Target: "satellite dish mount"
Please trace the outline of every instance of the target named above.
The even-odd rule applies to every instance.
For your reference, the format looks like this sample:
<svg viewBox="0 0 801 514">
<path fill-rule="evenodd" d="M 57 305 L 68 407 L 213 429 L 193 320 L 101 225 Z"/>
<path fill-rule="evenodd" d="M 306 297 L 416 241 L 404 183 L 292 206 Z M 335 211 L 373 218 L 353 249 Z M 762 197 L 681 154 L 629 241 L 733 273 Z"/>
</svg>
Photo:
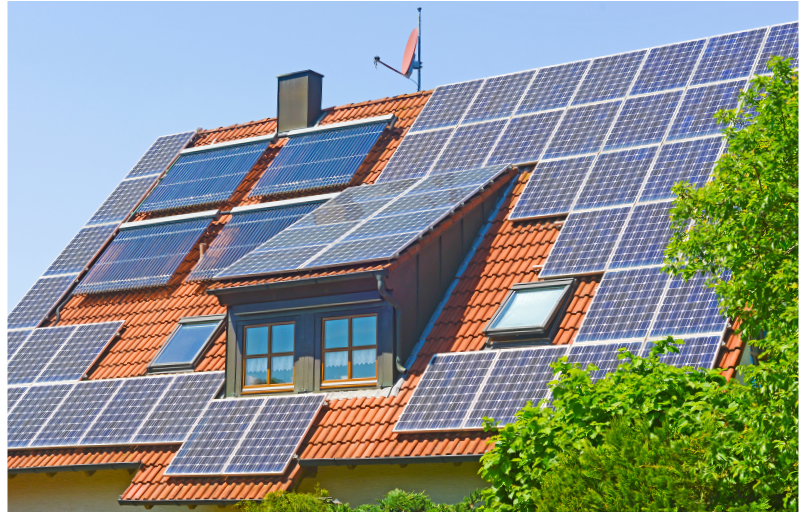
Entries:
<svg viewBox="0 0 801 514">
<path fill-rule="evenodd" d="M 419 92 L 421 88 L 421 70 L 422 66 L 421 55 L 421 9 L 423 8 L 418 7 L 418 28 L 413 30 L 408 40 L 404 53 L 401 69 L 401 72 L 381 61 L 379 56 L 374 57 L 374 64 L 376 68 L 379 63 L 386 67 L 410 80 L 414 81 L 411 77 L 413 70 L 417 70 L 417 91 Z"/>
</svg>

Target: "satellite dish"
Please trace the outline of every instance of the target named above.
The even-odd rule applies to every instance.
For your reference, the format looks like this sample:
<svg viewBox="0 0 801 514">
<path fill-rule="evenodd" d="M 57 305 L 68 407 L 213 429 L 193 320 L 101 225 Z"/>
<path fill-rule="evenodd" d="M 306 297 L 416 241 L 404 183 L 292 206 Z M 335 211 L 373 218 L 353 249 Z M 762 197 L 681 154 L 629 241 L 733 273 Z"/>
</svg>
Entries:
<svg viewBox="0 0 801 514">
<path fill-rule="evenodd" d="M 404 53 L 401 70 L 402 74 L 408 78 L 411 76 L 413 69 L 413 65 L 418 39 L 418 30 L 416 27 L 411 33 L 406 46 Z"/>
</svg>

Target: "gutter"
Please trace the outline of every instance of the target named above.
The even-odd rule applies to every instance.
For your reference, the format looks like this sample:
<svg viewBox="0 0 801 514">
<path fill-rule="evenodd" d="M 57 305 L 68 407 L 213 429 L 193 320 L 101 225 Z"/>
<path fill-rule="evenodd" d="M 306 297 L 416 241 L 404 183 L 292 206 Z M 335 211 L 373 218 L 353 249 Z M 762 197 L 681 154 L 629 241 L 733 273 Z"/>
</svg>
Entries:
<svg viewBox="0 0 801 514">
<path fill-rule="evenodd" d="M 385 282 L 386 274 L 384 273 L 375 273 L 379 295 L 394 307 L 393 308 L 395 315 L 395 368 L 402 374 L 408 370 L 401 364 L 400 360 L 401 350 L 401 328 L 402 314 L 400 306 L 387 291 Z"/>
<path fill-rule="evenodd" d="M 395 457 L 351 459 L 299 459 L 298 462 L 301 467 L 336 466 L 378 465 L 392 465 L 396 464 L 404 466 L 410 464 L 447 463 L 477 462 L 485 454 L 467 454 L 465 455 L 414 456 L 402 457 Z"/>
<path fill-rule="evenodd" d="M 288 287 L 293 287 L 299 284 L 321 284 L 369 277 L 375 274 L 377 270 L 371 270 L 337 275 L 309 278 L 303 278 L 278 282 L 221 288 L 207 290 L 207 294 L 213 294 L 233 292 L 246 292 L 263 290 L 278 289 Z"/>
<path fill-rule="evenodd" d="M 79 471 L 92 472 L 102 470 L 119 470 L 123 469 L 134 470 L 140 468 L 140 462 L 125 462 L 121 463 L 109 463 L 87 464 L 60 466 L 26 467 L 24 468 L 8 468 L 8 476 L 12 477 L 18 474 L 42 473 L 53 474 L 60 472 L 75 472 Z"/>
<path fill-rule="evenodd" d="M 195 500 L 123 500 L 121 496 L 118 500 L 118 504 L 122 506 L 143 506 L 147 509 L 150 509 L 154 506 L 162 505 L 171 506 L 186 506 L 192 509 L 196 506 L 202 505 L 225 506 L 234 505 L 243 500 L 205 500 L 201 499 Z M 252 501 L 259 501 L 257 498 Z"/>
</svg>

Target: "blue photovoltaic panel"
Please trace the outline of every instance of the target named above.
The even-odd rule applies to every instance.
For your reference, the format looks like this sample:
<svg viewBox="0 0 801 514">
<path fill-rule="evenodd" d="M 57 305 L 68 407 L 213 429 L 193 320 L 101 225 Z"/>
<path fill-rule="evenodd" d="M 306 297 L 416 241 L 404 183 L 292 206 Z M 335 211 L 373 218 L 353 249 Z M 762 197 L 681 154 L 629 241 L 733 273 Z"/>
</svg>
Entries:
<svg viewBox="0 0 801 514">
<path fill-rule="evenodd" d="M 496 352 L 466 352 L 434 355 L 421 379 L 395 425 L 393 432 L 440 430 L 455 430 L 461 427 L 489 369 L 496 356 Z"/>
<path fill-rule="evenodd" d="M 669 133 L 667 141 L 720 133 L 723 127 L 717 124 L 714 115 L 721 109 L 733 109 L 737 106 L 739 91 L 745 88 L 746 81 L 738 81 L 691 89 L 686 92 Z"/>
<path fill-rule="evenodd" d="M 487 165 L 506 163 L 520 164 L 532 162 L 538 160 L 550 136 L 561 118 L 562 111 L 550 111 L 550 112 L 535 114 L 511 119 L 505 130 L 501 135 L 495 148 L 487 161 Z"/>
<path fill-rule="evenodd" d="M 196 133 L 195 131 L 182 133 L 159 137 L 151 146 L 128 174 L 128 178 L 148 175 L 159 174 L 164 171 L 169 164 L 173 161 L 178 154 L 192 139 Z"/>
<path fill-rule="evenodd" d="M 755 74 L 765 74 L 770 72 L 767 66 L 767 62 L 771 56 L 789 57 L 793 59 L 792 67 L 797 67 L 798 59 L 798 22 L 782 25 L 772 27 L 769 32 L 763 50 L 756 67 Z"/>
<path fill-rule="evenodd" d="M 92 380 L 76 383 L 69 394 L 49 421 L 30 445 L 40 447 L 67 446 L 75 446 L 100 413 L 106 406 L 121 384 L 121 380 Z"/>
<path fill-rule="evenodd" d="M 156 212 L 186 207 L 218 204 L 228 199 L 264 152 L 270 141 L 259 142 L 186 154 L 181 156 L 170 169 L 165 177 L 149 195 L 136 212 Z"/>
<path fill-rule="evenodd" d="M 693 366 L 691 367 L 709 369 L 713 368 L 715 364 L 715 360 L 722 343 L 720 334 L 716 336 L 700 337 L 683 339 L 684 345 L 677 345 L 679 353 L 667 352 L 659 356 L 660 362 L 676 367 Z M 647 357 L 654 346 L 653 342 L 650 341 L 645 344 L 642 357 Z"/>
<path fill-rule="evenodd" d="M 167 284 L 183 260 L 211 223 L 212 217 L 176 222 L 123 229 L 105 251 L 76 289 L 75 294 L 90 294 L 158 286 Z"/>
<path fill-rule="evenodd" d="M 126 220 L 130 214 L 143 198 L 153 185 L 158 177 L 155 176 L 145 176 L 147 177 L 137 178 L 122 181 L 105 201 L 88 222 L 87 225 L 105 224 L 114 223 L 114 229 L 118 223 Z"/>
<path fill-rule="evenodd" d="M 539 70 L 515 114 L 517 115 L 545 110 L 560 108 L 567 106 L 590 61 L 582 61 L 573 63 L 545 68 Z"/>
<path fill-rule="evenodd" d="M 706 40 L 697 40 L 666 46 L 651 49 L 640 73 L 630 93 L 631 95 L 635 95 L 677 88 L 685 87 L 689 80 L 694 67 L 703 48 Z"/>
<path fill-rule="evenodd" d="M 249 196 L 254 197 L 348 185 L 383 132 L 387 124 L 383 122 L 312 133 L 291 137 L 288 142 L 283 146 L 257 183 Z"/>
<path fill-rule="evenodd" d="M 470 169 L 480 167 L 493 148 L 500 134 L 508 120 L 497 120 L 484 123 L 464 126 L 460 126 L 455 132 L 443 151 L 441 156 L 432 169 L 437 173 L 443 173 Z"/>
<path fill-rule="evenodd" d="M 427 173 L 454 131 L 454 129 L 443 130 L 406 135 L 380 175 L 377 183 L 423 177 Z"/>
<path fill-rule="evenodd" d="M 484 79 L 474 81 L 442 86 L 438 87 L 427 102 L 422 111 L 415 121 L 410 131 L 415 132 L 430 129 L 455 125 L 459 122 L 484 81 Z"/>
<path fill-rule="evenodd" d="M 616 249 L 609 268 L 614 269 L 661 264 L 664 259 L 664 251 L 672 234 L 670 227 L 670 211 L 674 205 L 671 201 L 653 204 L 639 205 L 635 207 L 630 220 Z"/>
<path fill-rule="evenodd" d="M 536 71 L 527 71 L 519 73 L 490 78 L 486 79 L 476 98 L 462 122 L 463 123 L 475 122 L 493 119 L 504 118 L 512 115 L 521 98 L 527 89 Z"/>
<path fill-rule="evenodd" d="M 630 362 L 630 359 L 619 359 L 619 350 L 625 348 L 635 355 L 639 355 L 643 343 L 639 342 L 629 342 L 627 343 L 609 343 L 594 345 L 575 345 L 571 346 L 569 355 L 567 361 L 573 363 L 578 363 L 582 365 L 582 369 L 586 370 L 589 363 L 596 365 L 599 369 L 591 372 L 591 379 L 594 383 L 603 378 L 609 373 L 615 372 L 622 362 Z"/>
<path fill-rule="evenodd" d="M 649 169 L 652 163 L 658 147 L 653 147 L 602 154 L 598 157 L 578 198 L 572 210 L 589 209 L 610 206 L 630 204 L 634 202 Z"/>
<path fill-rule="evenodd" d="M 66 276 L 42 277 L 32 286 L 8 316 L 7 321 L 7 329 L 24 328 L 34 328 L 38 326 L 66 293 L 76 279 L 78 275 L 70 275 Z"/>
<path fill-rule="evenodd" d="M 14 354 L 23 344 L 29 335 L 31 334 L 32 330 L 21 330 L 17 331 L 13 331 L 7 332 L 7 357 L 9 361 Z"/>
<path fill-rule="evenodd" d="M 22 396 L 27 392 L 28 388 L 26 387 L 8 387 L 7 390 L 7 412 L 12 411 L 15 406 Z"/>
<path fill-rule="evenodd" d="M 706 183 L 713 169 L 715 161 L 720 153 L 723 142 L 722 138 L 703 139 L 664 145 L 661 149 L 639 200 L 644 201 L 671 199 L 675 197 L 670 190 L 676 182 L 687 181 L 697 188 Z"/>
<path fill-rule="evenodd" d="M 227 223 L 205 252 L 202 258 L 187 278 L 188 281 L 210 279 L 217 273 L 221 271 L 307 214 L 320 206 L 320 201 L 250 212 L 234 213 L 231 220 Z"/>
<path fill-rule="evenodd" d="M 603 277 L 576 338 L 576 342 L 585 342 L 637 338 L 645 337 L 665 287 L 668 277 L 657 268 L 651 268 L 607 272 Z"/>
<path fill-rule="evenodd" d="M 76 384 L 70 383 L 35 386 L 28 387 L 26 394 L 8 418 L 8 427 L 7 440 L 8 448 L 22 448 L 27 447 Z"/>
<path fill-rule="evenodd" d="M 33 383 L 61 347 L 75 331 L 75 325 L 41 328 L 34 331 L 8 364 L 8 384 L 20 384 Z"/>
<path fill-rule="evenodd" d="M 692 80 L 693 85 L 703 84 L 711 82 L 741 78 L 749 75 L 760 48 L 766 29 L 758 29 L 750 31 L 720 36 L 710 39 Z"/>
<path fill-rule="evenodd" d="M 542 158 L 546 159 L 597 152 L 601 148 L 614 118 L 621 104 L 620 101 L 586 106 L 569 109 L 565 115 Z"/>
<path fill-rule="evenodd" d="M 147 415 L 165 392 L 171 382 L 175 378 L 172 374 L 123 380 L 108 405 L 97 418 L 93 425 L 83 434 L 78 446 L 135 443 L 133 437 L 142 424 Z"/>
<path fill-rule="evenodd" d="M 661 142 L 666 132 L 681 97 L 681 90 L 667 93 L 627 99 L 623 105 L 621 112 L 604 146 L 606 150 Z"/>
<path fill-rule="evenodd" d="M 568 213 L 573 204 L 586 175 L 595 158 L 594 156 L 539 163 L 532 172 L 528 182 L 509 219 L 523 219 L 531 217 L 547 216 Z"/>
<path fill-rule="evenodd" d="M 107 346 L 123 325 L 123 321 L 113 321 L 101 323 L 80 325 L 76 326 L 73 334 L 55 356 L 51 363 L 46 367 L 38 377 L 37 382 L 51 382 L 73 380 L 79 380 Z"/>
<path fill-rule="evenodd" d="M 620 236 L 630 211 L 630 207 L 570 214 L 565 222 L 540 274 L 541 277 L 578 274 L 604 271 L 611 255 L 615 244 Z"/>
<path fill-rule="evenodd" d="M 594 59 L 588 71 L 576 96 L 573 100 L 572 105 L 576 105 L 622 97 L 626 95 L 640 67 L 647 51 L 643 50 L 635 52 Z"/>
<path fill-rule="evenodd" d="M 82 228 L 45 272 L 43 276 L 71 274 L 81 273 L 90 261 L 101 249 L 104 244 L 115 231 L 117 227 L 116 223 Z"/>
<path fill-rule="evenodd" d="M 722 332 L 726 326 L 726 318 L 720 314 L 720 308 L 714 288 L 706 288 L 705 279 L 700 273 L 684 283 L 679 277 L 671 280 L 664 300 L 656 316 L 656 320 L 650 335 L 651 337 L 662 336 Z"/>
<path fill-rule="evenodd" d="M 560 345 L 499 352 L 498 356 L 476 401 L 465 422 L 463 429 L 482 428 L 484 417 L 492 418 L 500 427 L 514 422 L 516 414 L 530 401 L 535 406 L 549 394 L 548 382 L 554 379 L 554 371 L 549 365 L 567 354 L 567 345 Z"/>
<path fill-rule="evenodd" d="M 267 398 L 261 411 L 255 419 L 250 429 L 242 437 L 240 445 L 225 468 L 225 474 L 283 474 L 304 437 L 323 405 L 326 396 L 319 394 L 299 395 Z"/>
<path fill-rule="evenodd" d="M 259 398 L 228 400 L 215 400 L 210 403 L 186 441 L 181 447 L 165 471 L 165 475 L 222 475 L 226 464 L 239 441 L 268 398 Z"/>
<path fill-rule="evenodd" d="M 133 436 L 133 440 L 140 444 L 167 443 L 184 442 L 199 415 L 221 387 L 224 377 L 224 372 L 213 372 L 211 373 L 190 373 L 177 375 L 163 396 L 147 418 L 143 422 L 138 432 Z"/>
</svg>

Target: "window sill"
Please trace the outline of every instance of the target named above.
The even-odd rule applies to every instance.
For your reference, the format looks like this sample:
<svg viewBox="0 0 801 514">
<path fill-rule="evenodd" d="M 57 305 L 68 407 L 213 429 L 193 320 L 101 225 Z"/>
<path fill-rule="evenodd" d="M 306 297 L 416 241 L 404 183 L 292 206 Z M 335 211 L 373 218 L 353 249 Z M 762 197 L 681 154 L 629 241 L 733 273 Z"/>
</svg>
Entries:
<svg viewBox="0 0 801 514">
<path fill-rule="evenodd" d="M 371 379 L 351 380 L 344 380 L 324 382 L 321 385 L 321 389 L 347 388 L 354 387 L 366 387 L 377 386 L 377 378 L 369 378 Z"/>
<path fill-rule="evenodd" d="M 294 392 L 294 387 L 293 383 L 288 385 L 274 386 L 261 386 L 263 387 L 256 386 L 245 388 L 244 387 L 242 391 L 242 395 L 255 394 L 271 393 L 280 392 Z"/>
</svg>

